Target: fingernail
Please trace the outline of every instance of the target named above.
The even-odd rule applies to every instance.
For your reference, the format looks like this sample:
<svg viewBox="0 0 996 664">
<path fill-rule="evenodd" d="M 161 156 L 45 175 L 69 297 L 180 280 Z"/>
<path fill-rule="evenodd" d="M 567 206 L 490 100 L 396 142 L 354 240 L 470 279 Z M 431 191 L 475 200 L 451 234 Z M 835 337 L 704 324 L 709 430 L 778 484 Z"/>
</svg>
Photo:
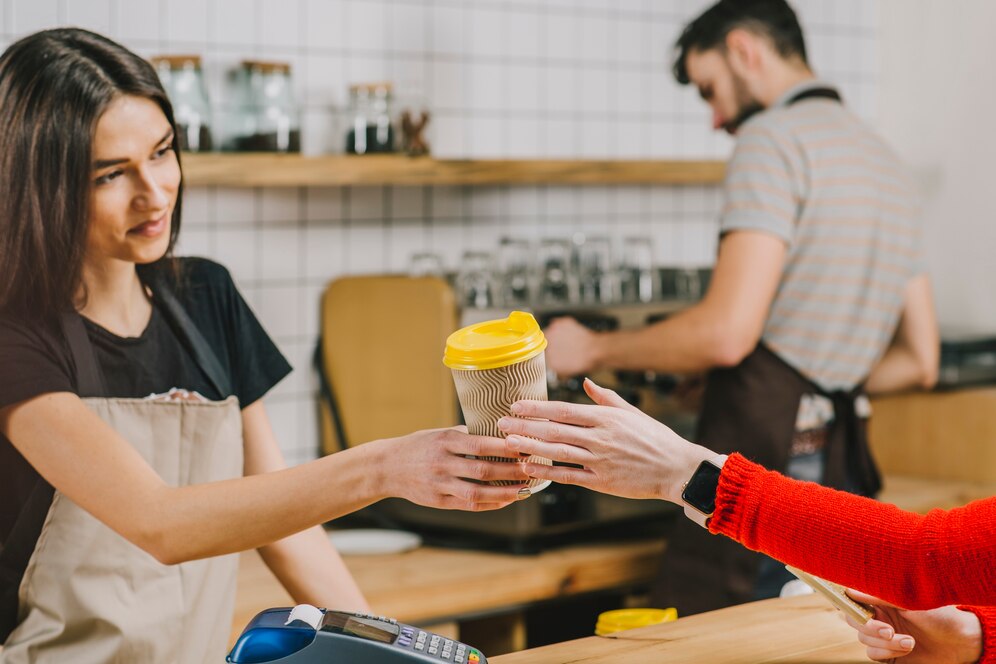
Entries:
<svg viewBox="0 0 996 664">
<path fill-rule="evenodd" d="M 906 637 L 900 640 L 899 645 L 903 648 L 908 650 L 914 648 L 914 639 Z"/>
<path fill-rule="evenodd" d="M 500 429 L 505 430 L 509 426 L 511 422 L 511 418 L 503 417 L 498 420 L 497 424 Z"/>
<path fill-rule="evenodd" d="M 518 413 L 522 412 L 523 408 L 521 404 L 517 402 L 514 402 L 510 407 L 511 412 L 514 413 L 518 414 Z"/>
<path fill-rule="evenodd" d="M 889 628 L 882 628 L 879 632 L 880 637 L 887 640 L 891 639 L 894 635 L 893 630 Z"/>
<path fill-rule="evenodd" d="M 531 495 L 531 489 L 528 487 L 523 487 L 518 490 L 516 500 L 519 501 L 529 498 Z"/>
</svg>

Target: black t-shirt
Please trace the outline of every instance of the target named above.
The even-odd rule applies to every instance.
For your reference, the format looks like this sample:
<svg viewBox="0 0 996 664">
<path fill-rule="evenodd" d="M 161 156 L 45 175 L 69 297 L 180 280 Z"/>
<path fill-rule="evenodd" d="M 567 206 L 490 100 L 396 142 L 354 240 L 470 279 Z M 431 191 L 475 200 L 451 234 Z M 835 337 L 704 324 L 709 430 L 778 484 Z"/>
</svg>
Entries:
<svg viewBox="0 0 996 664">
<path fill-rule="evenodd" d="M 121 338 L 90 321 L 83 321 L 110 398 L 140 398 L 178 388 L 196 391 L 211 400 L 222 400 L 234 394 L 243 408 L 255 402 L 292 370 L 237 290 L 227 269 L 209 260 L 182 259 L 182 284 L 172 290 L 230 378 L 233 394 L 218 394 L 175 332 L 164 310 L 153 297 L 153 314 L 141 337 Z M 0 315 L 0 409 L 46 393 L 76 392 L 76 368 L 67 342 L 58 328 L 45 329 Z M 0 435 L 0 543 L 5 544 L 38 476 L 7 438 Z M 0 607 L 1 614 L 9 607 Z"/>
</svg>

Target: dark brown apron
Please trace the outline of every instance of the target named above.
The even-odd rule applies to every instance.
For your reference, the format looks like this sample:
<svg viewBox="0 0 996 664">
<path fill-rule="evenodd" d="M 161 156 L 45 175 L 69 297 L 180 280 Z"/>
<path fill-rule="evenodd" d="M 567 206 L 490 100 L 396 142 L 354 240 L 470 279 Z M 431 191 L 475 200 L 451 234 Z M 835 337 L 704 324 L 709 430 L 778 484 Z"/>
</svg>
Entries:
<svg viewBox="0 0 996 664">
<path fill-rule="evenodd" d="M 762 343 L 737 367 L 713 370 L 708 373 L 697 437 L 698 442 L 720 454 L 737 452 L 768 468 L 784 472 L 787 465 L 800 401 L 803 394 L 820 394 L 832 399 L 834 406 L 834 419 L 830 426 L 825 447 L 823 484 L 874 497 L 881 487 L 881 481 L 867 444 L 866 420 L 858 416 L 854 403 L 863 393 L 863 385 L 848 392 L 826 392 L 804 377 Z M 670 535 L 658 579 L 652 589 L 653 606 L 675 606 L 682 616 L 753 601 L 759 563 L 764 557 L 725 537 L 713 535 L 690 520 L 679 519 Z"/>
</svg>

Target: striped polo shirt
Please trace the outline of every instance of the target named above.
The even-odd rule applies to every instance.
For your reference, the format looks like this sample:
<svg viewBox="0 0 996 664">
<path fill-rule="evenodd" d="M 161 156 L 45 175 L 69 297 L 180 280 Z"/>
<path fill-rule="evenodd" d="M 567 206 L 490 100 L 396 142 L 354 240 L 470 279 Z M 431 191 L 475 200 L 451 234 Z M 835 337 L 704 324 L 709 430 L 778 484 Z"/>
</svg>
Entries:
<svg viewBox="0 0 996 664">
<path fill-rule="evenodd" d="M 761 338 L 769 348 L 808 378 L 825 390 L 850 389 L 863 381 L 887 348 L 898 325 L 908 281 L 924 270 L 920 252 L 920 231 L 914 190 L 896 156 L 870 128 L 842 104 L 826 98 L 807 98 L 790 105 L 786 102 L 805 89 L 827 86 L 813 80 L 790 90 L 774 105 L 742 125 L 725 180 L 721 233 L 743 230 L 763 231 L 783 239 L 788 246 L 787 262 Z"/>
</svg>

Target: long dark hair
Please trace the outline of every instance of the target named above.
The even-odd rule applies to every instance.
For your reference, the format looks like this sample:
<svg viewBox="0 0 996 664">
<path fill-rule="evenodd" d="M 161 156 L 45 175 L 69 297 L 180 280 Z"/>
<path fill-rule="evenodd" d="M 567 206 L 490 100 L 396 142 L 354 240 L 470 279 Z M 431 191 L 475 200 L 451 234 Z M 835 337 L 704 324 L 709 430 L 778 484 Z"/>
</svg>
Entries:
<svg viewBox="0 0 996 664">
<path fill-rule="evenodd" d="M 0 275 L 0 311 L 34 320 L 47 319 L 70 309 L 80 288 L 88 222 L 88 200 L 92 184 L 92 144 L 97 122 L 112 101 L 120 95 L 142 96 L 158 104 L 176 133 L 172 107 L 153 67 L 142 58 L 107 38 L 85 30 L 68 28 L 37 32 L 11 45 L 0 57 Z M 163 270 L 176 271 L 172 252 L 180 226 L 182 187 L 173 214 L 169 247 L 163 259 L 138 268 L 145 277 Z"/>
</svg>

